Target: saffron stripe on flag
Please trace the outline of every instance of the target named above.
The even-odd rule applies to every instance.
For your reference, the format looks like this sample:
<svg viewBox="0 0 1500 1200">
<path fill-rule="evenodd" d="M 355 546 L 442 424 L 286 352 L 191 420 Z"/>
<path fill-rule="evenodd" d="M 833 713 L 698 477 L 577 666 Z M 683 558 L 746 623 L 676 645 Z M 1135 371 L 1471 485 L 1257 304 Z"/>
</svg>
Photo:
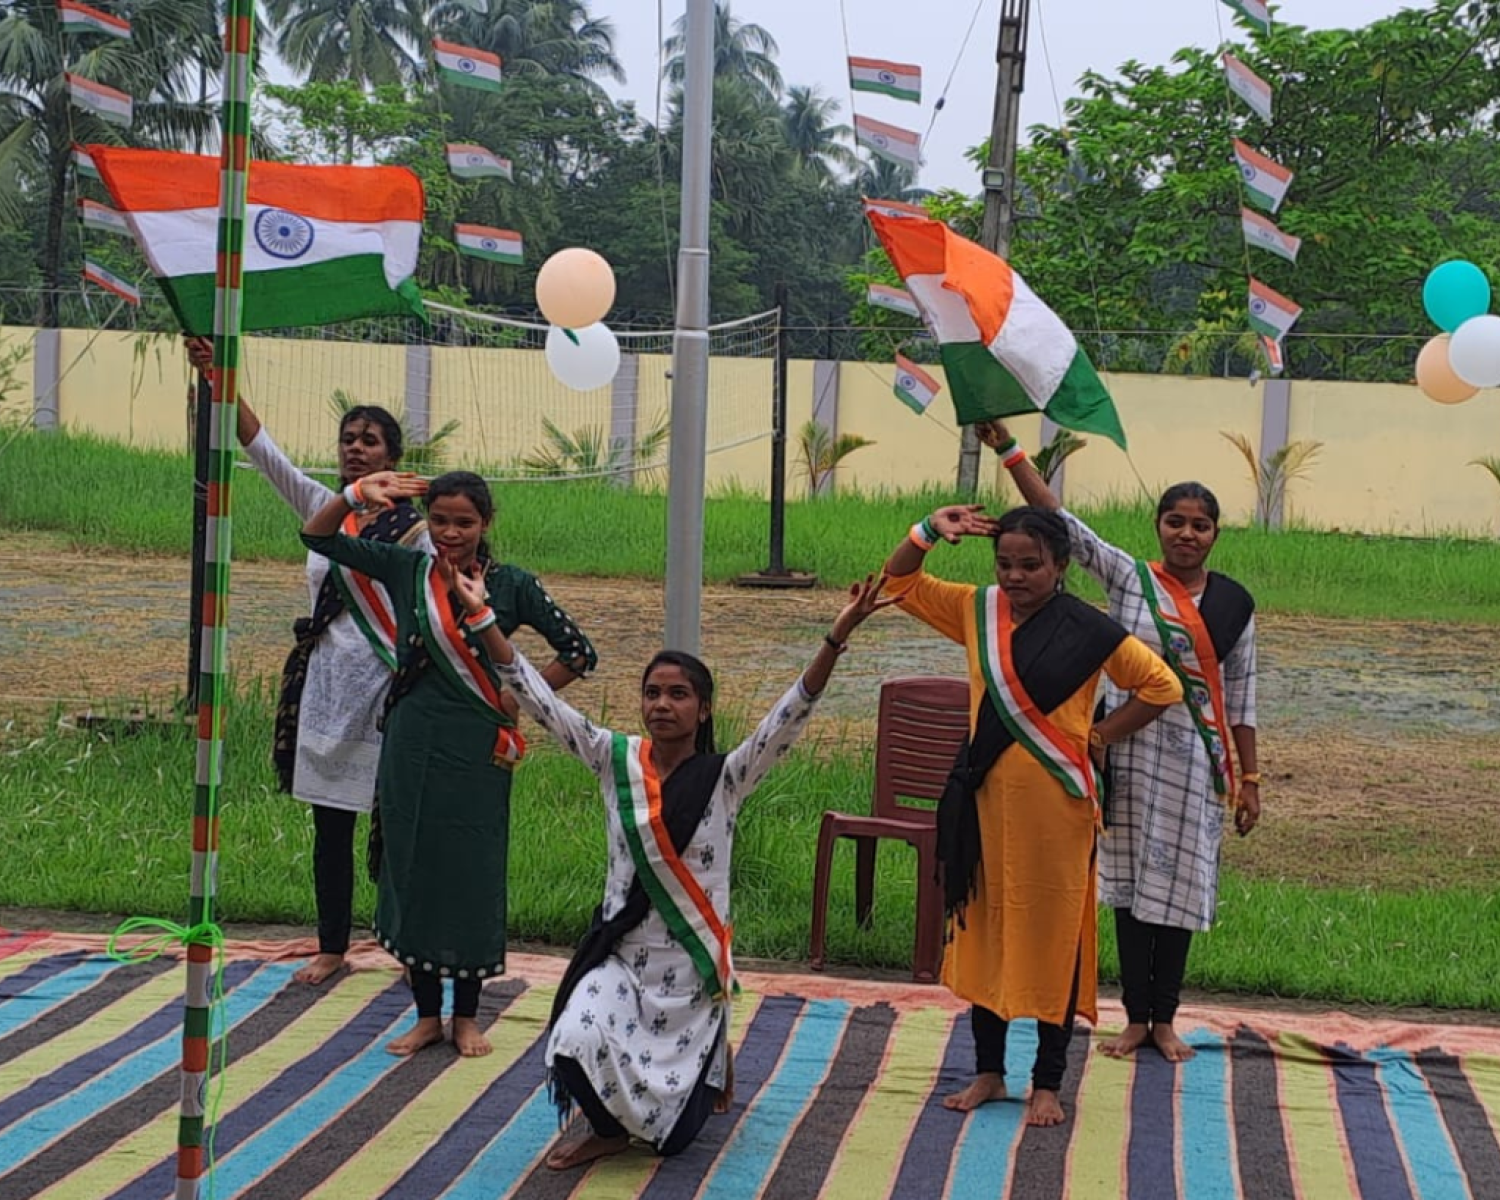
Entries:
<svg viewBox="0 0 1500 1200">
<path fill-rule="evenodd" d="M 806 1002 L 794 996 L 770 996 L 763 999 L 735 1058 L 735 1098 L 730 1120 L 709 1121 L 693 1144 L 673 1162 L 674 1171 L 657 1173 L 640 1194 L 639 1200 L 691 1200 L 700 1194 L 704 1181 L 717 1163 L 725 1147 L 786 1056 L 794 1030 L 798 1027 Z"/>
<path fill-rule="evenodd" d="M 1191 1200 L 1240 1200 L 1241 1193 L 1236 1181 L 1234 1157 L 1233 1120 L 1229 1082 L 1230 1048 L 1225 1039 L 1205 1029 L 1190 1030 L 1184 1039 L 1195 1051 L 1193 1058 L 1178 1066 L 1178 1157 L 1183 1196 Z"/>
<path fill-rule="evenodd" d="M 41 1046 L 56 1037 L 77 1031 L 105 1010 L 144 985 L 178 965 L 173 960 L 164 958 L 145 963 L 117 966 L 103 975 L 95 985 L 55 1006 L 44 1001 L 33 1010 L 30 1022 L 0 1039 L 0 1064 L 6 1063 Z"/>
<path fill-rule="evenodd" d="M 1471 1200 L 1463 1173 L 1436 1102 L 1412 1055 L 1390 1048 L 1374 1048 L 1367 1055 L 1376 1067 L 1376 1082 L 1385 1099 L 1387 1109 L 1394 1124 L 1397 1139 L 1412 1178 L 1419 1181 L 1422 1200 Z"/>
<path fill-rule="evenodd" d="M 1235 1151 L 1243 1200 L 1279 1200 L 1295 1194 L 1286 1132 L 1282 1115 L 1284 1108 L 1276 1051 L 1259 1034 L 1241 1025 L 1231 1038 L 1231 1088 Z"/>
<path fill-rule="evenodd" d="M 1068 1164 L 1073 1143 L 1078 1098 L 1093 1039 L 1089 1030 L 1077 1030 L 1069 1044 L 1065 1071 L 1059 1100 L 1068 1118 L 1062 1127 L 1044 1130 L 1028 1130 L 1022 1139 L 1017 1152 L 1007 1200 L 1061 1200 L 1068 1195 Z"/>
<path fill-rule="evenodd" d="M 1441 1050 L 1430 1049 L 1417 1052 L 1415 1060 L 1440 1109 L 1444 1125 L 1451 1140 L 1472 1196 L 1500 1195 L 1500 1143 L 1496 1139 L 1491 1121 L 1458 1057 Z"/>
<path fill-rule="evenodd" d="M 988 1200 L 996 1194 L 1008 1195 L 1014 1175 L 1016 1153 L 1025 1129 L 1023 1105 L 989 1104 L 974 1110 L 964 1122 L 951 1167 L 952 1176 L 947 1195 L 950 1200 Z M 1011 1095 L 1024 1095 L 1029 1083 L 1038 1043 L 1035 1020 L 1012 1021 L 1009 1027 L 1005 1060 L 1005 1083 Z"/>
<path fill-rule="evenodd" d="M 1330 1063 L 1349 1153 L 1358 1182 L 1361 1200 L 1413 1200 L 1407 1169 L 1388 1119 L 1374 1064 L 1346 1046 L 1337 1044 L 1323 1050 Z"/>
<path fill-rule="evenodd" d="M 1137 1053 L 1129 1100 L 1130 1130 L 1127 1151 L 1127 1199 L 1132 1200 L 1176 1200 L 1178 1193 L 1175 1146 L 1176 1138 L 1174 1097 L 1176 1068 L 1158 1053 Z"/>
<path fill-rule="evenodd" d="M 906 1144 L 900 1168 L 890 1194 L 890 1200 L 928 1200 L 945 1192 L 961 1125 L 943 1105 L 945 1096 L 961 1089 L 972 1077 L 975 1051 L 968 1013 L 962 1013 L 951 1018 L 949 1035 L 940 1066 Z"/>
</svg>

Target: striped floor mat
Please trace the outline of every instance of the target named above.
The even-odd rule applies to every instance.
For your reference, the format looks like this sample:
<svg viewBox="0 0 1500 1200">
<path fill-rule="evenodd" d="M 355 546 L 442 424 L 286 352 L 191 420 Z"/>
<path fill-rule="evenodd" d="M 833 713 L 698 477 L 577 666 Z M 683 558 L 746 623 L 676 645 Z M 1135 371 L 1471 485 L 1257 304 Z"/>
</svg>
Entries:
<svg viewBox="0 0 1500 1200">
<path fill-rule="evenodd" d="M 1500 1196 L 1500 1031 L 1202 1010 L 1182 1014 L 1198 1056 L 1175 1070 L 1152 1052 L 1122 1064 L 1093 1053 L 1089 1037 L 1075 1037 L 1065 1099 L 1073 1119 L 1059 1130 L 1024 1130 L 1020 1104 L 993 1104 L 966 1119 L 941 1109 L 940 1097 L 963 1081 L 973 1055 L 967 1021 L 941 990 L 788 975 L 751 975 L 735 1017 L 736 1105 L 732 1115 L 714 1118 L 688 1153 L 665 1162 L 636 1149 L 584 1172 L 549 1173 L 539 1160 L 555 1133 L 554 1114 L 541 1091 L 541 1035 L 561 960 L 515 955 L 509 978 L 488 985 L 481 1013 L 496 1047 L 489 1059 L 460 1061 L 446 1046 L 397 1062 L 381 1046 L 411 1020 L 407 993 L 379 955 L 362 950 L 353 971 L 325 990 L 290 982 L 302 945 L 232 944 L 224 977 L 231 1061 L 217 1110 L 213 1197 L 261 1200 L 497 1200 L 605 1200 L 971 1198 L 1142 1200 L 1483 1200 Z M 101 939 L 0 933 L 0 1198 L 165 1200 L 173 1194 L 183 972 L 172 960 L 118 967 L 100 955 Z M 1035 1032 L 1018 1022 L 1012 1040 L 1012 1089 L 1024 1090 Z"/>
</svg>

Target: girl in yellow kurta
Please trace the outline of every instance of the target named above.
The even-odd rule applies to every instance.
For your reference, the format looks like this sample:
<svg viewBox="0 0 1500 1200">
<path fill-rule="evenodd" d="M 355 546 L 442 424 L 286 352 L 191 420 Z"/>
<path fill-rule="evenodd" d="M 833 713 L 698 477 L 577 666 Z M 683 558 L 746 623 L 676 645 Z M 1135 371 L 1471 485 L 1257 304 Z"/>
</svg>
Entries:
<svg viewBox="0 0 1500 1200">
<path fill-rule="evenodd" d="M 1028 1114 L 1030 1124 L 1051 1125 L 1064 1120 L 1058 1096 L 1075 1011 L 1096 1024 L 1095 831 L 1098 811 L 1093 759 L 1107 745 L 1145 726 L 1182 695 L 1180 684 L 1164 662 L 1111 619 L 1066 593 L 1062 584 L 1070 553 L 1067 527 L 1055 513 L 1033 508 L 1015 508 L 996 521 L 975 505 L 941 508 L 916 526 L 889 558 L 887 592 L 909 613 L 966 647 L 972 695 L 970 753 L 942 802 L 939 839 L 952 925 L 942 980 L 956 995 L 973 1003 L 977 1079 L 946 1103 L 962 1112 L 1002 1097 L 1006 1024 L 1018 1016 L 1038 1019 L 1039 1047 Z M 982 588 L 939 581 L 922 572 L 925 553 L 940 539 L 956 543 L 963 535 L 995 538 L 997 587 Z M 1133 697 L 1096 726 L 1091 723 L 1100 672 Z"/>
</svg>

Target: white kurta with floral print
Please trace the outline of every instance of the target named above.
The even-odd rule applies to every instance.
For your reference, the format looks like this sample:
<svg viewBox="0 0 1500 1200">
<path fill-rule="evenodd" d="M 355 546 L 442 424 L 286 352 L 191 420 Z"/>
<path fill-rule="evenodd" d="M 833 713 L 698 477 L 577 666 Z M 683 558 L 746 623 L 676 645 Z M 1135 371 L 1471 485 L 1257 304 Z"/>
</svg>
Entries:
<svg viewBox="0 0 1500 1200">
<path fill-rule="evenodd" d="M 611 1115 L 633 1135 L 660 1145 L 671 1132 L 702 1072 L 710 1087 L 723 1088 L 727 1063 L 728 1001 L 710 999 L 688 954 L 653 907 L 644 921 L 621 939 L 612 955 L 580 981 L 551 1033 L 545 1056 L 549 1068 L 558 1055 L 578 1061 Z M 798 679 L 747 740 L 731 751 L 703 817 L 682 857 L 726 925 L 730 923 L 730 860 L 736 824 L 743 801 L 802 732 L 815 704 Z M 598 776 L 604 803 L 609 851 L 603 914 L 608 921 L 624 907 L 636 874 L 620 817 L 612 759 L 612 732 L 596 726 L 557 696 L 519 652 L 512 666 L 498 668 L 501 679 L 517 696 L 523 709 Z"/>
</svg>

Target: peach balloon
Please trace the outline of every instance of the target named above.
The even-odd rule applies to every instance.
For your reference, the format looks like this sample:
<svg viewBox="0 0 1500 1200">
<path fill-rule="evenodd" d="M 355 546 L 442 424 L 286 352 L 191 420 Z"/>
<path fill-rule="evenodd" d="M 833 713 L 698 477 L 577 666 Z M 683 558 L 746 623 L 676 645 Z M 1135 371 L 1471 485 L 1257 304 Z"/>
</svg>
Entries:
<svg viewBox="0 0 1500 1200">
<path fill-rule="evenodd" d="M 1480 390 L 1456 376 L 1450 365 L 1448 353 L 1449 335 L 1445 333 L 1432 337 L 1420 351 L 1416 364 L 1415 373 L 1418 385 L 1428 398 L 1441 404 L 1458 404 L 1471 399 Z"/>
<path fill-rule="evenodd" d="M 560 250 L 547 259 L 538 273 L 535 289 L 537 305 L 549 324 L 566 329 L 581 329 L 601 322 L 615 301 L 616 281 L 611 267 L 601 255 L 585 248 L 575 247 Z"/>
</svg>

